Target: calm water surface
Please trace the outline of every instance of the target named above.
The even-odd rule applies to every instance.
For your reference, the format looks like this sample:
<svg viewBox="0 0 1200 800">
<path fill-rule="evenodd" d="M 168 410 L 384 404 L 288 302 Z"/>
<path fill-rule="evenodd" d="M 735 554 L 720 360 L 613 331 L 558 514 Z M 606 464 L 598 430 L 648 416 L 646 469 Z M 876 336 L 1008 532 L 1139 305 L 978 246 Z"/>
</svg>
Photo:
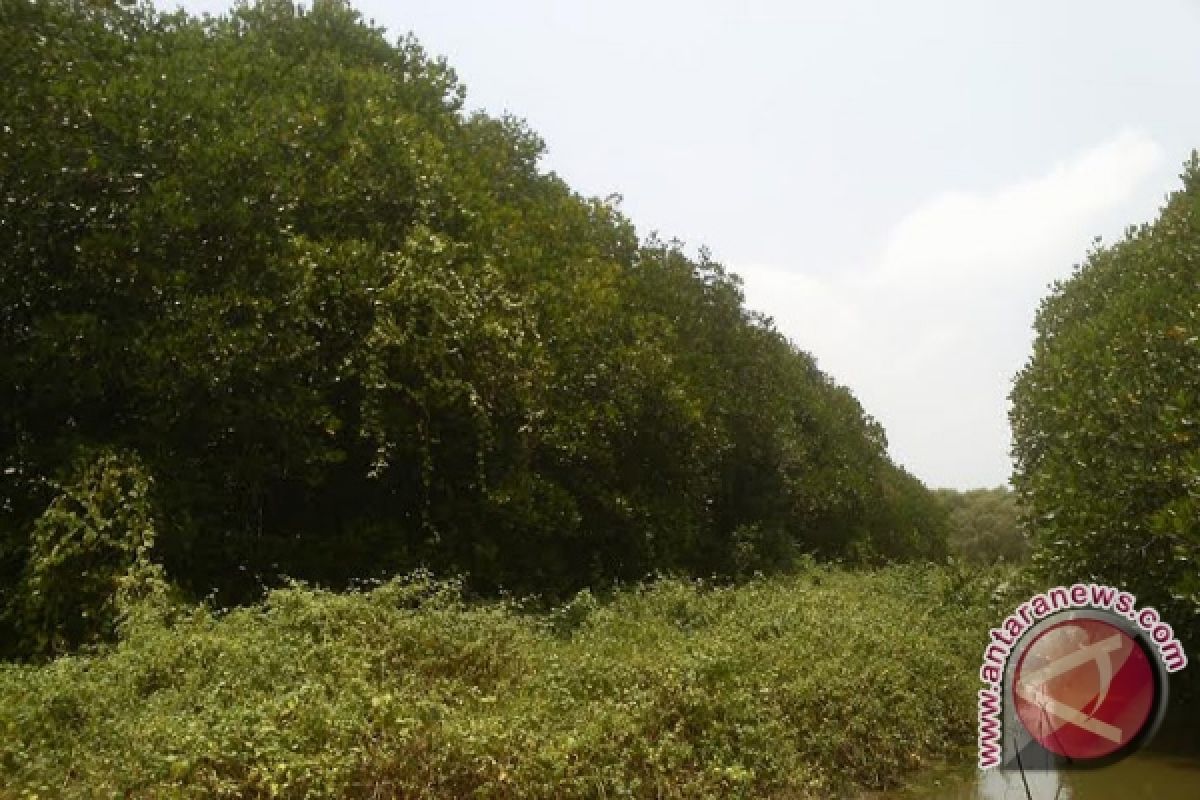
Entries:
<svg viewBox="0 0 1200 800">
<path fill-rule="evenodd" d="M 874 800 L 1044 800 L 1200 800 L 1200 719 L 1179 719 L 1170 733 L 1164 730 L 1150 748 L 1108 767 L 1087 771 L 1027 773 L 1028 792 L 1020 774 L 993 770 L 979 772 L 972 768 L 934 770 L 918 776 L 912 786 L 902 791 L 869 795 Z"/>
<path fill-rule="evenodd" d="M 892 793 L 873 795 L 876 800 L 1024 800 L 1121 800 L 1200 800 L 1200 758 L 1176 757 L 1151 753 L 1134 755 L 1116 765 L 1093 771 L 1062 773 L 1045 772 L 1027 774 L 1028 793 L 1019 773 L 992 771 L 981 773 L 973 771 L 941 771 L 924 776 L 908 789 Z"/>
</svg>

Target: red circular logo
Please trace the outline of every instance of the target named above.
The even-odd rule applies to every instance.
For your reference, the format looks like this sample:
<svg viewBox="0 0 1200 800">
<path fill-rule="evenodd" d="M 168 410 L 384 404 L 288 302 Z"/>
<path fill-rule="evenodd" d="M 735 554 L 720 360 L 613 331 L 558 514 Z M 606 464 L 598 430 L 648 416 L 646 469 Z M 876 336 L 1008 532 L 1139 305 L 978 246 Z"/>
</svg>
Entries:
<svg viewBox="0 0 1200 800">
<path fill-rule="evenodd" d="M 1010 689 L 1018 717 L 1034 739 L 1051 752 L 1074 760 L 1093 760 L 1112 755 L 1138 737 L 1150 720 L 1159 695 L 1154 671 L 1144 648 L 1129 634 L 1114 624 L 1093 618 L 1077 618 L 1053 625 L 1040 632 L 1027 646 L 1015 668 Z"/>
</svg>

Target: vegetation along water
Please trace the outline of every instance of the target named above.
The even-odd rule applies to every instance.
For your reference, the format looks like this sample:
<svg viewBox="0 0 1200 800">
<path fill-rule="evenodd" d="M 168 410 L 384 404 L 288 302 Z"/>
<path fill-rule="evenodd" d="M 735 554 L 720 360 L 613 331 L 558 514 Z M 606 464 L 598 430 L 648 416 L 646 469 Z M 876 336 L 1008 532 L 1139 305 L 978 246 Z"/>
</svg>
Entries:
<svg viewBox="0 0 1200 800">
<path fill-rule="evenodd" d="M 1021 597 L 1051 581 L 1098 580 L 1127 588 L 1160 610 L 1200 664 L 1200 163 L 1194 155 L 1156 221 L 1094 251 L 1042 302 L 1033 352 L 1012 393 L 1014 488 L 935 493 L 889 458 L 884 428 L 805 352 L 744 304 L 739 280 L 708 253 L 639 234 L 612 202 L 584 196 L 538 165 L 544 144 L 520 119 L 467 112 L 457 75 L 410 36 L 393 42 L 344 3 L 262 1 L 204 19 L 134 3 L 0 0 L 0 734 L 0 797 L 796 798 L 893 791 L 924 769 L 933 781 L 973 757 L 978 658 L 987 632 Z"/>
</svg>

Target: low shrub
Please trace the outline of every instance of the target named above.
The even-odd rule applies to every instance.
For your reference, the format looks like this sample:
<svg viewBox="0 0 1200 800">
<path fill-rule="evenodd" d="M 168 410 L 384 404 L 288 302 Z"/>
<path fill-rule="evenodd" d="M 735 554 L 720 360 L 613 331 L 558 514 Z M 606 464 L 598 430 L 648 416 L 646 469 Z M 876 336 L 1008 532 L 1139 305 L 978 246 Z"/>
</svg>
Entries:
<svg viewBox="0 0 1200 800">
<path fill-rule="evenodd" d="M 416 575 L 369 590 L 336 594 L 295 586 L 273 592 L 262 605 L 225 612 L 203 607 L 132 617 L 118 645 L 103 654 L 64 657 L 43 666 L 0 666 L 0 787 L 0 797 L 403 797 L 407 798 L 718 797 L 830 796 L 857 787 L 887 787 L 927 760 L 953 757 L 971 743 L 976 662 L 1001 574 L 928 567 L 895 567 L 865 574 L 814 566 L 802 574 L 730 587 L 667 579 L 601 600 L 586 594 L 553 613 L 523 611 L 517 603 L 466 604 L 458 585 Z"/>
</svg>

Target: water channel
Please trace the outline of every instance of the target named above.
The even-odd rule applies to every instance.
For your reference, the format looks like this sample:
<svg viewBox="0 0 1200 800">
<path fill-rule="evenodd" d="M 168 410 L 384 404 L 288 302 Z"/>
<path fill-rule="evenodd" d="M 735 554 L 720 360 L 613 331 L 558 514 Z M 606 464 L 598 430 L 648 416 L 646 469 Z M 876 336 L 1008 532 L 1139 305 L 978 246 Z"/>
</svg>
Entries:
<svg viewBox="0 0 1200 800">
<path fill-rule="evenodd" d="M 868 795 L 863 800 L 1035 800 L 1200 800 L 1200 718 L 1192 713 L 1171 717 L 1148 748 L 1112 765 L 1093 770 L 1028 772 L 1023 778 L 1019 772 L 979 771 L 972 766 L 934 769 L 919 774 L 906 789 Z"/>
</svg>

